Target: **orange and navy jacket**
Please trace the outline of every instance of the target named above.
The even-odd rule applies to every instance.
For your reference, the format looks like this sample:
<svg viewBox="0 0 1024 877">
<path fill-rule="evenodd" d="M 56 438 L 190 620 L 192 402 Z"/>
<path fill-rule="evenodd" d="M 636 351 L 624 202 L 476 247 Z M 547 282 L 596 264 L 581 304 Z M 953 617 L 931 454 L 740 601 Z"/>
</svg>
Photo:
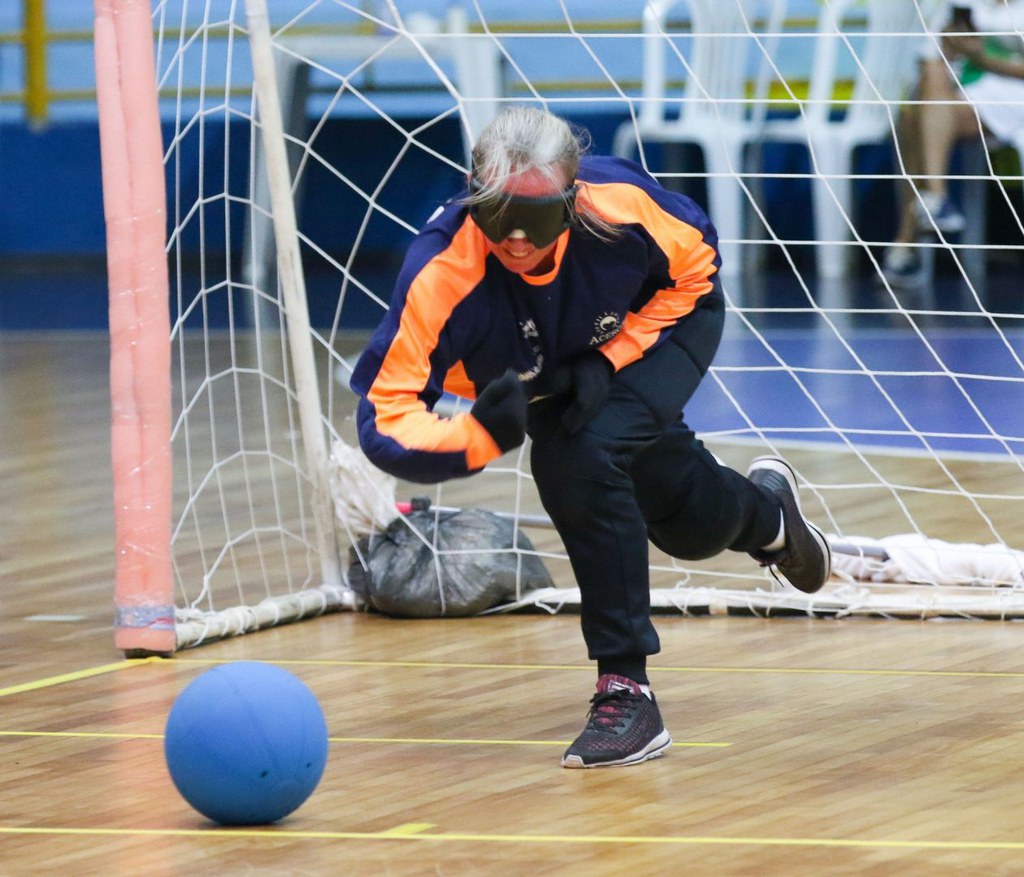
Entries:
<svg viewBox="0 0 1024 877">
<path fill-rule="evenodd" d="M 550 393 L 549 378 L 560 364 L 589 349 L 598 348 L 618 371 L 645 356 L 664 342 L 675 326 L 712 290 L 711 277 L 720 267 L 716 232 L 703 211 L 689 198 L 663 189 L 636 164 L 612 157 L 585 157 L 578 170 L 579 199 L 620 230 L 610 241 L 575 225 L 557 238 L 554 269 L 541 276 L 514 275 L 488 252 L 486 238 L 458 200 L 446 205 L 415 238 L 404 260 L 390 308 L 354 369 L 350 386 L 361 397 L 356 418 L 361 448 L 375 465 L 397 477 L 416 482 L 436 482 L 474 473 L 501 453 L 483 426 L 468 412 L 446 418 L 432 412 L 444 391 L 473 400 L 481 389 L 512 367 L 534 397 Z"/>
</svg>

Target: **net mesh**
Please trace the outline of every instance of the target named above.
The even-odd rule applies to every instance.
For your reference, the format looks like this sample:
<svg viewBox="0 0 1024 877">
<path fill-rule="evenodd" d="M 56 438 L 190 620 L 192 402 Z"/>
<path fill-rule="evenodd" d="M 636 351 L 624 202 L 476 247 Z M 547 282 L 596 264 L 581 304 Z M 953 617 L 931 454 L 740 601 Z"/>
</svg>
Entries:
<svg viewBox="0 0 1024 877">
<path fill-rule="evenodd" d="M 940 43 L 928 30 L 937 3 L 798 3 L 750 2 L 605 2 L 421 4 L 409 14 L 402 4 L 276 0 L 271 6 L 275 68 L 282 103 L 325 428 L 332 443 L 354 446 L 348 376 L 368 331 L 383 314 L 404 250 L 434 209 L 457 190 L 467 169 L 467 145 L 503 102 L 529 100 L 589 129 L 595 151 L 628 154 L 664 183 L 708 205 L 722 237 L 729 324 L 716 364 L 688 408 L 688 420 L 718 456 L 741 471 L 759 453 L 782 454 L 800 473 L 804 510 L 839 542 L 907 533 L 958 543 L 1013 545 L 1024 482 L 1018 456 L 1024 436 L 1020 316 L 1009 275 L 1021 265 L 1020 172 L 1015 148 L 967 143 L 954 154 L 949 187 L 974 225 L 960 234 L 921 234 L 908 248 L 920 257 L 922 282 L 907 288 L 882 271 L 897 232 L 896 195 L 920 202 L 928 175 L 914 176 L 906 142 L 891 146 L 898 119 L 921 102 L 912 95 L 916 53 Z M 165 0 L 155 4 L 158 74 L 170 191 L 176 464 L 174 558 L 180 624 L 193 642 L 353 603 L 345 585 L 323 587 L 310 508 L 317 499 L 304 458 L 296 387 L 280 290 L 244 3 Z M 651 551 L 654 603 L 694 611 L 801 611 L 1004 616 L 1020 613 L 1015 583 L 926 584 L 838 580 L 813 599 L 780 590 L 747 556 L 727 555 L 694 567 Z M 434 505 L 485 508 L 515 516 L 526 526 L 540 513 L 524 447 L 475 478 L 430 490 Z M 334 460 L 339 549 L 343 558 L 374 514 L 353 512 L 344 494 L 358 491 L 366 508 L 424 492 L 422 488 L 355 477 Z M 553 609 L 579 599 L 557 535 L 536 527 L 529 534 L 559 588 L 516 601 Z"/>
</svg>

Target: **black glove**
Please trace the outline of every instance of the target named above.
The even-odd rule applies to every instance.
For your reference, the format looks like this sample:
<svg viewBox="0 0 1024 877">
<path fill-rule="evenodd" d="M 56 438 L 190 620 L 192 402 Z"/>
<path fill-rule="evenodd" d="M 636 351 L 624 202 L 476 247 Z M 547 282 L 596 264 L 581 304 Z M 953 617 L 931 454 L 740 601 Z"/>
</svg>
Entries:
<svg viewBox="0 0 1024 877">
<path fill-rule="evenodd" d="M 570 394 L 573 398 L 562 416 L 562 425 L 568 433 L 576 433 L 597 414 L 607 398 L 614 369 L 611 362 L 598 350 L 591 350 L 576 357 L 556 370 L 551 380 L 552 387 L 558 394 Z"/>
<path fill-rule="evenodd" d="M 521 445 L 524 441 L 527 418 L 528 404 L 526 392 L 515 371 L 510 368 L 498 379 L 489 383 L 473 404 L 470 413 L 488 432 L 503 453 Z"/>
</svg>

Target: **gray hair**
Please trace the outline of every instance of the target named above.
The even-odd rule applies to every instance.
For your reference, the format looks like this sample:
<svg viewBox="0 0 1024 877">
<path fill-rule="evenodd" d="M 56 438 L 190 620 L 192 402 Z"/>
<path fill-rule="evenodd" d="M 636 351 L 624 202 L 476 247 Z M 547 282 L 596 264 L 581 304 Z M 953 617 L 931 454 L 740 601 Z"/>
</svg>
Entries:
<svg viewBox="0 0 1024 877">
<path fill-rule="evenodd" d="M 502 110 L 484 129 L 474 147 L 472 154 L 474 175 L 483 188 L 482 195 L 493 197 L 503 191 L 511 177 L 529 170 L 537 170 L 558 189 L 563 188 L 575 178 L 580 156 L 588 144 L 585 133 L 576 134 L 565 120 L 550 113 L 524 105 L 513 105 Z"/>
<path fill-rule="evenodd" d="M 579 166 L 580 157 L 590 147 L 590 135 L 585 129 L 574 129 L 563 119 L 549 112 L 517 103 L 502 109 L 483 131 L 472 149 L 473 175 L 477 187 L 462 203 L 471 204 L 499 197 L 505 190 L 511 178 L 526 171 L 536 170 L 560 190 L 574 182 Z M 585 228 L 602 238 L 609 239 L 617 235 L 618 229 L 594 211 L 582 191 L 572 218 L 574 225 Z"/>
</svg>

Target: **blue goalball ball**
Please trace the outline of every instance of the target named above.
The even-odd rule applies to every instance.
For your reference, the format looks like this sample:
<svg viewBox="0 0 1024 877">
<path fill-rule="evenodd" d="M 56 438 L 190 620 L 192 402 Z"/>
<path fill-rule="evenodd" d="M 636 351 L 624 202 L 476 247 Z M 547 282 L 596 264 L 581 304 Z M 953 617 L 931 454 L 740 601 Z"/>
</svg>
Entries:
<svg viewBox="0 0 1024 877">
<path fill-rule="evenodd" d="M 312 691 L 293 674 L 272 664 L 256 662 L 234 662 L 207 670 L 191 682 L 174 701 L 165 730 L 165 757 L 172 780 L 182 796 L 195 809 L 212 820 L 225 825 L 259 825 L 272 823 L 285 817 L 307 800 L 321 779 L 328 752 L 328 732 L 322 708 Z"/>
</svg>

